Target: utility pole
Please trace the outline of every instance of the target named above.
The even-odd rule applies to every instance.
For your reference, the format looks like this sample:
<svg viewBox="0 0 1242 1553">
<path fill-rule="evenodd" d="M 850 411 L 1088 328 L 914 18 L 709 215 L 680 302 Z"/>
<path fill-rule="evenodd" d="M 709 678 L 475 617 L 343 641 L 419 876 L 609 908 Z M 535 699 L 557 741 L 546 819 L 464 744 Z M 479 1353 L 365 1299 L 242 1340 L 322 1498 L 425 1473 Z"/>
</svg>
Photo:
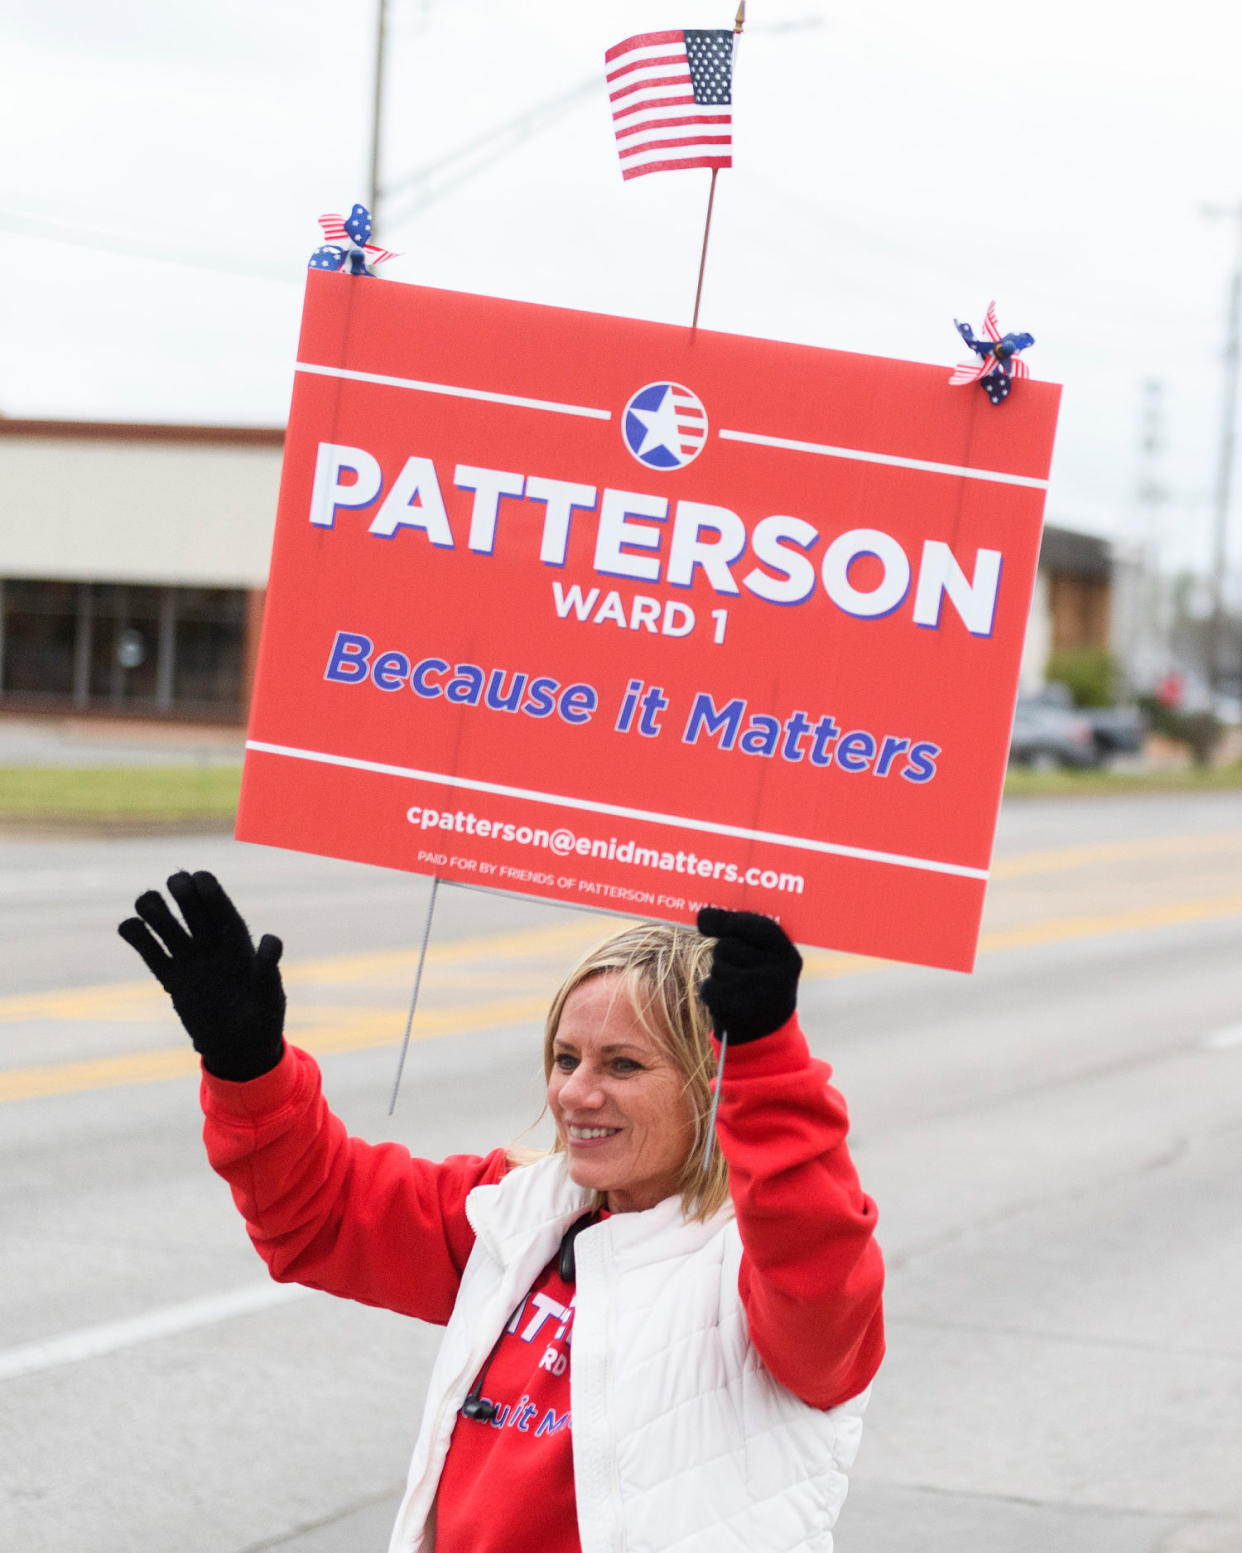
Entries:
<svg viewBox="0 0 1242 1553">
<path fill-rule="evenodd" d="M 376 42 L 372 110 L 370 161 L 368 185 L 368 206 L 371 216 L 373 233 L 380 229 L 381 165 L 383 103 L 384 59 L 386 38 L 387 0 L 377 0 Z"/>
<path fill-rule="evenodd" d="M 1151 667 L 1152 656 L 1161 633 L 1163 586 L 1160 570 L 1160 509 L 1168 494 L 1159 478 L 1159 459 L 1164 446 L 1163 423 L 1163 382 L 1149 379 L 1141 386 L 1138 473 L 1136 490 L 1137 530 L 1124 635 L 1125 661 L 1122 666 L 1123 694 L 1130 702 Z"/>
<path fill-rule="evenodd" d="M 1223 688 L 1227 605 L 1226 574 L 1228 555 L 1228 524 L 1234 450 L 1240 344 L 1242 329 L 1242 203 L 1229 207 L 1204 207 L 1203 214 L 1210 219 L 1223 218 L 1236 222 L 1237 248 L 1228 294 L 1226 342 L 1224 352 L 1224 386 L 1221 435 L 1215 491 L 1208 663 L 1209 680 L 1212 689 L 1219 692 Z"/>
</svg>

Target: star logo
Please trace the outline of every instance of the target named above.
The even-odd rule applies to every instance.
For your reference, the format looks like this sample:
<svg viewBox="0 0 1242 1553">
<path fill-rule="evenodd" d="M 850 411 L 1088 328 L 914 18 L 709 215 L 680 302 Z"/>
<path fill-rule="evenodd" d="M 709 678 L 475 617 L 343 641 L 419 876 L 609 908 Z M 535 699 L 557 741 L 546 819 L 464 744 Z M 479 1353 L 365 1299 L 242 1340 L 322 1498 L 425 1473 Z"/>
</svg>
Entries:
<svg viewBox="0 0 1242 1553">
<path fill-rule="evenodd" d="M 701 452 L 707 438 L 708 424 L 705 408 L 697 396 L 683 385 L 664 381 L 645 385 L 630 397 L 621 418 L 622 434 L 629 452 L 646 467 L 658 470 L 672 470 L 685 467 Z"/>
</svg>

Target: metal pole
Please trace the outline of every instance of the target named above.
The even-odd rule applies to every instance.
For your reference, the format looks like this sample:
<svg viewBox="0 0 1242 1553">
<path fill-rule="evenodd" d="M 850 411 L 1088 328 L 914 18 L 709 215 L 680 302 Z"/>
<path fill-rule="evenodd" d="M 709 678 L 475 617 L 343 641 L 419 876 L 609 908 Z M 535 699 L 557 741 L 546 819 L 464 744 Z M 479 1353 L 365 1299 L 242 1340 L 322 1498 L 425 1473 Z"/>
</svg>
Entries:
<svg viewBox="0 0 1242 1553">
<path fill-rule="evenodd" d="M 692 330 L 697 329 L 711 220 L 718 169 L 713 167 L 711 171 L 711 179 L 700 265 L 692 324 Z"/>
<path fill-rule="evenodd" d="M 75 708 L 85 708 L 89 702 L 94 629 L 94 602 L 92 584 L 82 582 L 79 586 L 76 619 L 73 680 L 73 704 Z"/>
<path fill-rule="evenodd" d="M 727 1030 L 722 1030 L 719 1035 L 720 1045 L 720 1054 L 716 1077 L 716 1083 L 709 1115 L 703 1156 L 701 1163 L 701 1171 L 706 1172 L 710 1164 L 712 1148 L 715 1137 L 715 1126 L 723 1080 L 728 1041 Z"/>
<path fill-rule="evenodd" d="M 176 588 L 166 585 L 161 592 L 159 611 L 156 675 L 156 708 L 161 711 L 170 711 L 173 704 L 173 689 L 175 681 L 176 601 Z"/>
<path fill-rule="evenodd" d="M 1153 645 L 1160 631 L 1160 508 L 1167 495 L 1159 481 L 1159 456 L 1163 448 L 1163 382 L 1153 379 L 1142 383 L 1138 468 L 1136 495 L 1137 533 L 1127 592 L 1122 593 L 1123 616 L 1118 638 L 1122 651 L 1120 692 L 1125 705 L 1133 704 L 1136 694 L 1150 674 Z"/>
<path fill-rule="evenodd" d="M 1205 208 L 1204 215 L 1230 217 L 1237 223 L 1238 246 L 1229 288 L 1227 333 L 1224 354 L 1224 386 L 1221 435 L 1215 490 L 1208 663 L 1209 681 L 1213 691 L 1221 691 L 1224 676 L 1226 596 L 1229 509 L 1234 453 L 1240 347 L 1242 328 L 1242 204 L 1228 209 Z"/>
<path fill-rule="evenodd" d="M 376 47 L 373 91 L 370 160 L 368 187 L 368 207 L 371 216 L 373 232 L 380 227 L 379 210 L 382 136 L 383 90 L 387 0 L 378 0 L 377 7 Z"/>
<path fill-rule="evenodd" d="M 400 1086 L 406 1057 L 411 1036 L 412 1023 L 416 1010 L 427 951 L 439 881 L 438 876 L 433 876 L 422 940 L 408 1015 L 388 1115 L 393 1115 Z"/>
<path fill-rule="evenodd" d="M 714 166 L 711 170 L 711 179 L 692 324 L 692 332 L 697 330 L 711 222 L 718 168 Z M 745 22 L 746 0 L 740 0 L 735 17 L 730 75 L 731 91 L 740 37 L 743 31 Z"/>
</svg>

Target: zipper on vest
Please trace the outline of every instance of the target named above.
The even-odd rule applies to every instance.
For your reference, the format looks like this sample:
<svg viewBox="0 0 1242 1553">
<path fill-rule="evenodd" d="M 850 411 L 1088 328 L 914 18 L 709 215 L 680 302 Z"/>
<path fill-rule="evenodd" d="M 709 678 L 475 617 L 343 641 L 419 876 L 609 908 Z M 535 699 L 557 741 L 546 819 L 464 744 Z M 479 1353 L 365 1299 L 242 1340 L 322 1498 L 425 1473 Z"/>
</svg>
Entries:
<svg viewBox="0 0 1242 1553">
<path fill-rule="evenodd" d="M 605 1339 L 605 1402 L 609 1448 L 610 1484 L 614 1508 L 614 1522 L 617 1528 L 619 1548 L 624 1552 L 626 1545 L 626 1528 L 619 1473 L 613 1394 L 614 1363 L 617 1352 L 615 1317 L 616 1302 L 614 1296 L 616 1284 L 612 1236 L 610 1232 L 600 1237 L 605 1265 L 605 1285 L 607 1316 Z"/>
</svg>

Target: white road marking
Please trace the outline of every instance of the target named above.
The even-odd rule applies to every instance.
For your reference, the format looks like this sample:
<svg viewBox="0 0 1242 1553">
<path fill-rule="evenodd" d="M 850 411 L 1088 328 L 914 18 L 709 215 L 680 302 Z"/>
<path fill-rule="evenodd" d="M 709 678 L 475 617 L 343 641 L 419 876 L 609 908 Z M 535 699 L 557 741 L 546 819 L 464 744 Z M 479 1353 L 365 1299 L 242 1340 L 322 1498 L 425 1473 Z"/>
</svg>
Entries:
<svg viewBox="0 0 1242 1553">
<path fill-rule="evenodd" d="M 117 888 L 115 873 L 103 868 L 49 868 L 0 874 L 0 897 L 74 897 L 86 891 L 99 892 L 110 891 L 115 893 Z"/>
<path fill-rule="evenodd" d="M 137 1316 L 103 1323 L 53 1337 L 0 1350 L 0 1381 L 115 1352 L 153 1339 L 180 1333 L 299 1299 L 313 1292 L 298 1285 L 280 1284 L 269 1281 L 152 1310 Z"/>
<path fill-rule="evenodd" d="M 1220 1029 L 1205 1036 L 1201 1039 L 1200 1044 L 1203 1048 L 1217 1050 L 1242 1045 L 1242 1024 Z"/>
</svg>

